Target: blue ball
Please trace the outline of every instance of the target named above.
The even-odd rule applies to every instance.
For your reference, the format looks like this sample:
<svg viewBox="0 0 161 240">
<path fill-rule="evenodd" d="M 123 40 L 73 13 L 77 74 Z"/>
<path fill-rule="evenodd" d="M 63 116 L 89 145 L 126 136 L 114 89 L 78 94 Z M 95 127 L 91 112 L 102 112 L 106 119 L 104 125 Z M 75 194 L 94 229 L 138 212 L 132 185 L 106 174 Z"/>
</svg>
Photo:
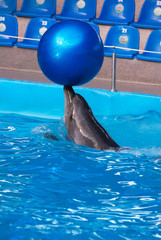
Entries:
<svg viewBox="0 0 161 240">
<path fill-rule="evenodd" d="M 39 44 L 38 51 L 38 62 L 41 69 L 45 76 L 52 81 L 58 84 L 70 86 L 78 85 L 82 85 L 88 82 L 94 78 L 99 71 L 103 63 L 104 55 L 104 50 L 103 43 L 100 36 L 93 27 L 89 24 L 85 22 L 77 20 L 68 20 L 57 23 L 47 30 L 41 39 Z"/>
</svg>

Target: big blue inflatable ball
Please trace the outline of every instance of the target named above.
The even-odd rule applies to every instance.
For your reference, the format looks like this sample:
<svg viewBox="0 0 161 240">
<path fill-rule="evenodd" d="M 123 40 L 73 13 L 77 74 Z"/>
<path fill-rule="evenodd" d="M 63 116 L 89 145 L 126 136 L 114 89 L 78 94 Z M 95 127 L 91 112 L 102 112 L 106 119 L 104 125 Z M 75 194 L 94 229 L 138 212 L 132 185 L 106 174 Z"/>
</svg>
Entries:
<svg viewBox="0 0 161 240">
<path fill-rule="evenodd" d="M 82 85 L 88 82 L 94 78 L 99 71 L 103 63 L 104 55 L 104 50 L 102 41 L 99 35 L 93 27 L 89 24 L 85 22 L 77 20 L 68 20 L 61 22 L 57 23 L 47 30 L 41 39 L 39 44 L 38 51 L 38 62 L 41 69 L 45 76 L 52 81 L 58 84 L 71 86 L 78 85 Z"/>
</svg>

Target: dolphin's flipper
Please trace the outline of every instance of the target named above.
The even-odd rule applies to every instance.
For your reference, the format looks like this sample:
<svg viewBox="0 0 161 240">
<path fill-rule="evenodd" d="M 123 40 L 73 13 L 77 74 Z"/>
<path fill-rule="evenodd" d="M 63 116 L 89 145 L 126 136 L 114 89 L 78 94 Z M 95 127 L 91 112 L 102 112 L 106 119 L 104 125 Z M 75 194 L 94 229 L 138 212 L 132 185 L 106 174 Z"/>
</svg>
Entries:
<svg viewBox="0 0 161 240">
<path fill-rule="evenodd" d="M 55 136 L 54 135 L 49 133 L 45 133 L 43 136 L 48 139 L 59 141 L 59 139 Z"/>
<path fill-rule="evenodd" d="M 91 109 L 86 101 L 80 94 L 76 94 L 71 86 L 64 86 L 65 105 L 65 109 L 64 122 L 67 130 L 74 142 L 80 145 L 84 145 L 93 148 L 100 150 L 103 150 L 111 148 L 118 149 L 119 145 L 112 139 L 106 131 L 98 122 L 95 118 L 93 114 Z"/>
</svg>

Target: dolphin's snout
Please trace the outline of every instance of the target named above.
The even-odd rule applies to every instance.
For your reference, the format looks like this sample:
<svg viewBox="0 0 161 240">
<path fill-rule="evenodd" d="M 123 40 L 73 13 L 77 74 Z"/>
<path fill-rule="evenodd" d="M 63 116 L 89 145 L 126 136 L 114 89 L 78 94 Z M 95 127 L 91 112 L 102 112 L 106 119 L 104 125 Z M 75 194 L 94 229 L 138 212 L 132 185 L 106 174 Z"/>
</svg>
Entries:
<svg viewBox="0 0 161 240">
<path fill-rule="evenodd" d="M 65 100 L 71 102 L 75 95 L 75 93 L 72 87 L 73 86 L 64 86 L 64 90 Z"/>
</svg>

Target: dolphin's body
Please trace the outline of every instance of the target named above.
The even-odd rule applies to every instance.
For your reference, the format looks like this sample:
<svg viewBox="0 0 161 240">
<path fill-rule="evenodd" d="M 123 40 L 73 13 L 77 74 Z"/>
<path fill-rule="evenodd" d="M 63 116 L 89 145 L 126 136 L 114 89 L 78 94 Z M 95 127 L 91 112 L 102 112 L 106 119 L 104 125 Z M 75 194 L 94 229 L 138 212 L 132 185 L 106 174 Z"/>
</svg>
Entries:
<svg viewBox="0 0 161 240">
<path fill-rule="evenodd" d="M 79 145 L 84 145 L 88 147 L 100 150 L 105 150 L 111 148 L 118 149 L 119 145 L 112 139 L 106 131 L 98 122 L 95 118 L 93 114 L 91 109 L 85 99 L 80 95 L 75 93 L 72 87 L 68 86 L 64 86 L 65 105 L 65 109 L 64 122 L 68 133 L 71 137 L 74 142 Z"/>
</svg>

